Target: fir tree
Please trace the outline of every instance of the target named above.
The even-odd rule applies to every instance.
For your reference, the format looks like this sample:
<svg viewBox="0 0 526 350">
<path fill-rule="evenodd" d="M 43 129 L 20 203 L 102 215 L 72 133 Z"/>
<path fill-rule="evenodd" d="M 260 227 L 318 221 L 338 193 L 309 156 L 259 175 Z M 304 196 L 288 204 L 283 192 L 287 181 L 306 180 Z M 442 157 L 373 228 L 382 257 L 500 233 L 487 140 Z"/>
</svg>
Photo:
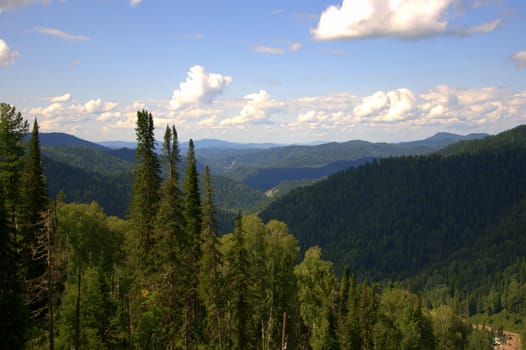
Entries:
<svg viewBox="0 0 526 350">
<path fill-rule="evenodd" d="M 168 175 L 161 188 L 161 199 L 158 212 L 156 229 L 157 233 L 157 244 L 156 249 L 158 257 L 156 262 L 160 278 L 158 282 L 161 307 L 165 308 L 170 312 L 165 312 L 161 320 L 163 333 L 158 335 L 158 339 L 164 339 L 166 347 L 174 346 L 178 338 L 182 323 L 182 312 L 184 304 L 185 287 L 189 284 L 188 276 L 185 272 L 184 260 L 181 254 L 185 239 L 184 230 L 183 205 L 183 198 L 182 193 L 178 186 L 179 180 L 178 168 L 180 161 L 180 157 L 177 133 L 175 127 L 171 128 L 167 126 L 164 134 L 163 151 L 163 161 L 168 170 Z"/>
<path fill-rule="evenodd" d="M 137 236 L 137 241 L 138 259 L 137 263 L 142 267 L 146 269 L 151 269 L 153 263 L 150 251 L 154 244 L 154 228 L 160 196 L 159 192 L 161 180 L 160 171 L 160 164 L 155 151 L 155 147 L 154 128 L 152 114 L 145 110 L 137 112 L 137 124 L 136 131 L 137 141 L 135 179 L 133 189 L 133 196 L 130 211 L 130 218 L 134 225 Z"/>
<path fill-rule="evenodd" d="M 183 215 L 185 222 L 185 245 L 182 253 L 185 263 L 185 273 L 188 273 L 187 277 L 186 294 L 187 292 L 185 311 L 185 334 L 186 344 L 192 344 L 199 336 L 199 304 L 197 287 L 198 275 L 198 263 L 200 259 L 200 254 L 202 213 L 198 179 L 198 175 L 193 141 L 190 138 L 186 161 L 185 176 L 183 193 L 184 199 L 184 204 Z"/>
<path fill-rule="evenodd" d="M 8 224 L 6 213 L 4 207 L 0 205 L 0 337 L 3 348 L 8 349 L 17 349 L 22 348 L 27 324 L 27 320 L 26 313 L 22 297 L 22 285 L 19 277 L 18 268 L 18 256 L 16 251 L 16 247 L 12 239 L 13 235 Z M 0 199 L 3 199 L 3 194 L 0 187 Z"/>
<path fill-rule="evenodd" d="M 224 304 L 223 299 L 224 284 L 223 277 L 221 273 L 221 267 L 223 263 L 223 258 L 219 248 L 220 243 L 217 237 L 217 229 L 214 217 L 215 211 L 213 200 L 213 193 L 211 183 L 211 177 L 209 167 L 206 165 L 204 179 L 204 197 L 202 209 L 203 213 L 202 225 L 203 229 L 202 233 L 203 241 L 201 247 L 202 254 L 199 264 L 199 294 L 207 312 L 206 319 L 206 334 L 209 345 L 215 348 L 220 349 L 224 348 L 224 333 L 222 321 Z"/>
<path fill-rule="evenodd" d="M 17 221 L 18 213 L 21 171 L 22 171 L 24 150 L 22 140 L 28 129 L 28 125 L 19 112 L 17 113 L 15 107 L 4 103 L 0 103 L 0 334 L 0 339 L 6 349 L 12 349 L 21 348 L 24 341 L 27 325 L 27 312 L 23 300 L 23 292 L 21 266 L 21 259 L 18 240 L 19 236 Z"/>
<path fill-rule="evenodd" d="M 248 298 L 249 292 L 249 275 L 248 271 L 249 265 L 248 255 L 244 243 L 244 235 L 241 212 L 236 218 L 234 233 L 232 239 L 232 246 L 226 257 L 229 266 L 228 271 L 227 282 L 230 293 L 229 308 L 228 312 L 230 314 L 228 327 L 228 339 L 227 348 L 232 349 L 249 349 L 251 345 L 254 345 L 249 336 L 249 331 L 247 328 L 249 324 L 251 316 L 250 307 Z"/>
<path fill-rule="evenodd" d="M 33 281 L 37 280 L 47 272 L 46 255 L 36 256 L 35 252 L 40 244 L 37 240 L 40 232 L 44 230 L 42 216 L 49 206 L 47 188 L 41 159 L 38 126 L 37 120 L 35 119 L 31 136 L 28 145 L 22 177 L 22 185 L 20 197 L 20 224 L 23 242 L 24 253 L 24 261 L 25 277 L 28 283 L 28 296 L 30 300 L 30 310 L 33 317 L 38 319 L 41 313 L 45 308 L 47 295 L 40 299 L 36 290 L 31 290 L 34 285 Z"/>
<path fill-rule="evenodd" d="M 3 189 L 3 195 L 4 199 L 2 203 L 5 207 L 5 214 L 8 221 L 8 225 L 12 225 L 17 229 L 17 208 L 19 200 L 21 173 L 24 163 L 24 149 L 22 141 L 28 130 L 28 122 L 24 120 L 20 112 L 16 112 L 16 108 L 8 104 L 0 103 L 0 185 Z M 11 233 L 15 234 L 15 230 Z"/>
</svg>

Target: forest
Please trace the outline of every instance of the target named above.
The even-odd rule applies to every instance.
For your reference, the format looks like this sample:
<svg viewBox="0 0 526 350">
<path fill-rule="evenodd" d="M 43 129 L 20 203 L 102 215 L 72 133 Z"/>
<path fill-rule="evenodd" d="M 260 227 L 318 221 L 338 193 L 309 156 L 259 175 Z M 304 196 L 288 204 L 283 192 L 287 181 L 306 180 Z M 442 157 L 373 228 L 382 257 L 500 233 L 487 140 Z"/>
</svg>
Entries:
<svg viewBox="0 0 526 350">
<path fill-rule="evenodd" d="M 259 216 L 236 213 L 232 232 L 219 236 L 211 172 L 207 165 L 200 183 L 192 139 L 183 161 L 175 126 L 165 126 L 162 154 L 156 154 L 153 117 L 147 110 L 138 111 L 136 128 L 137 148 L 130 205 L 125 218 L 107 215 L 98 203 L 66 203 L 62 194 L 50 197 L 47 183 L 60 180 L 45 178 L 40 148 L 38 123 L 35 118 L 28 142 L 24 142 L 30 124 L 12 105 L 0 103 L 0 349 L 343 349 L 493 349 L 492 339 L 503 329 L 477 330 L 453 298 L 430 298 L 423 287 L 432 280 L 426 271 L 443 271 L 431 261 L 422 270 L 413 269 L 425 257 L 403 251 L 417 252 L 422 241 L 408 239 L 413 223 L 410 218 L 424 217 L 417 229 L 423 232 L 434 228 L 442 235 L 450 235 L 448 219 L 467 215 L 466 222 L 450 233 L 457 236 L 472 228 L 494 232 L 475 240 L 474 233 L 463 238 L 476 241 L 472 248 L 487 247 L 498 234 L 493 228 L 523 236 L 524 204 L 522 189 L 517 192 L 518 176 L 523 181 L 524 151 L 486 155 L 484 168 L 493 169 L 493 187 L 484 187 L 494 201 L 488 204 L 471 188 L 465 203 L 453 194 L 464 186 L 477 186 L 482 177 L 477 158 L 441 158 L 393 158 L 349 170 L 356 177 L 370 178 L 371 187 L 361 188 L 358 179 L 343 186 L 364 192 L 363 202 L 336 212 L 346 218 L 351 211 L 359 224 L 354 230 L 369 229 L 393 249 L 393 256 L 370 256 L 371 262 L 391 265 L 357 269 L 353 259 L 335 265 L 325 257 L 325 250 L 339 257 L 321 236 L 301 236 L 296 222 L 288 226 L 277 208 L 284 203 L 284 196 Z M 507 309 L 524 316 L 525 258 L 505 266 L 516 294 L 494 295 L 493 313 Z M 452 290 L 470 293 L 456 285 L 462 254 L 469 254 L 462 242 L 453 240 L 453 248 L 428 241 L 437 259 L 451 256 L 451 265 L 446 271 L 456 278 L 442 277 Z M 455 177 L 456 170 L 465 172 L 466 183 L 443 183 L 439 191 L 425 181 L 417 185 L 418 178 L 393 183 L 392 171 L 410 172 L 413 168 L 444 174 L 444 181 Z M 409 191 L 417 198 L 422 185 L 434 193 L 432 198 L 444 202 L 444 213 L 426 214 L 429 203 L 416 201 L 414 205 L 396 203 L 394 193 Z M 335 218 L 328 212 L 329 198 L 319 201 L 307 196 L 302 199 L 318 207 L 305 209 L 308 216 Z M 361 259 L 377 241 L 363 242 L 363 237 L 350 235 L 351 252 Z M 401 238 L 382 236 L 382 224 L 391 215 L 408 219 L 395 224 Z M 369 209 L 367 193 L 381 183 L 382 171 L 385 182 L 371 194 L 381 197 L 372 205 L 382 216 Z M 308 189 L 328 185 L 343 172 L 323 183 L 291 192 L 291 196 L 306 196 Z M 510 209 L 495 218 L 494 208 Z M 111 197 L 112 187 L 100 189 Z M 508 244 L 501 249 L 524 249 Z M 506 164 L 510 165 L 504 173 L 496 171 Z M 472 202 L 482 202 L 481 207 L 469 207 Z M 291 206 L 283 210 L 295 216 Z"/>
</svg>

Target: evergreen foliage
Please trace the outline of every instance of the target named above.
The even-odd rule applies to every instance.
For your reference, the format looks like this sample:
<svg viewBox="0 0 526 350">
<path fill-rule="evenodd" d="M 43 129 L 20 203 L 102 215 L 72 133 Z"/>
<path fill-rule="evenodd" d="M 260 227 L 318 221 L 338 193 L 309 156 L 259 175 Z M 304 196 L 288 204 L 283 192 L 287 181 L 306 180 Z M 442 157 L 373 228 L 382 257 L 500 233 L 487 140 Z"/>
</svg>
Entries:
<svg viewBox="0 0 526 350">
<path fill-rule="evenodd" d="M 155 151 L 155 144 L 154 127 L 152 114 L 145 110 L 137 112 L 137 123 L 136 132 L 137 140 L 135 177 L 133 189 L 133 195 L 130 210 L 130 217 L 134 225 L 138 239 L 137 244 L 138 258 L 137 262 L 140 267 L 147 269 L 153 264 L 152 257 L 150 251 L 154 245 L 154 225 L 160 198 L 159 192 L 161 183 L 160 164 Z"/>
<path fill-rule="evenodd" d="M 39 244 L 38 240 L 41 235 L 39 232 L 45 230 L 44 223 L 42 220 L 42 215 L 48 208 L 49 204 L 46 183 L 41 160 L 38 127 L 37 119 L 35 119 L 31 136 L 28 144 L 22 176 L 22 184 L 20 194 L 20 228 L 24 254 L 23 261 L 26 284 L 28 282 L 30 311 L 33 317 L 42 317 L 41 309 L 47 307 L 47 295 L 40 298 L 36 297 L 37 293 L 31 290 L 32 282 L 39 279 L 42 275 L 46 274 L 48 265 L 46 260 L 43 255 L 39 256 L 35 253 L 38 249 Z"/>
</svg>

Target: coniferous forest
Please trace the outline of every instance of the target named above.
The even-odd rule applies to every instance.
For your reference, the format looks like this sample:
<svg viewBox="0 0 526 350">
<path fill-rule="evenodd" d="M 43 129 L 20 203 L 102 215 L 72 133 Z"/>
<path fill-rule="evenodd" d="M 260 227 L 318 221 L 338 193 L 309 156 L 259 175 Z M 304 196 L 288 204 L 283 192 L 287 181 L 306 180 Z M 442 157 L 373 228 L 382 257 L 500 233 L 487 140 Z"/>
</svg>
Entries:
<svg viewBox="0 0 526 350">
<path fill-rule="evenodd" d="M 526 328 L 526 263 L 524 253 L 526 152 L 522 127 L 490 142 L 465 143 L 431 156 L 397 157 L 372 162 L 335 175 L 312 186 L 298 189 L 271 204 L 259 216 L 236 213 L 232 232 L 220 236 L 210 167 L 199 175 L 192 139 L 185 155 L 181 154 L 176 126 L 165 126 L 161 154 L 156 153 L 153 117 L 147 110 L 137 111 L 135 164 L 130 204 L 125 219 L 107 215 L 98 203 L 66 203 L 62 193 L 49 197 L 48 184 L 61 180 L 45 178 L 40 148 L 38 121 L 31 124 L 11 105 L 1 103 L 0 112 L 0 349 L 311 349 L 315 350 L 374 349 L 493 349 L 494 333 L 501 331 L 504 323 L 489 324 L 491 331 L 472 326 L 486 316 L 501 315 L 506 327 L 518 332 Z M 101 186 L 101 191 L 112 199 L 112 185 Z"/>
</svg>

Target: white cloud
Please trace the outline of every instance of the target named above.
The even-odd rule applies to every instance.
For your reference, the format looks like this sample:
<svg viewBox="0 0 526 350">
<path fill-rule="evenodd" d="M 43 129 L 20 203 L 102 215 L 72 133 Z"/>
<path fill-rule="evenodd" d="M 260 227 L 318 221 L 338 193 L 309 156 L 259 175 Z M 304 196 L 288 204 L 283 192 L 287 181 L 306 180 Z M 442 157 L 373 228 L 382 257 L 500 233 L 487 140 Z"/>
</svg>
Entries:
<svg viewBox="0 0 526 350">
<path fill-rule="evenodd" d="M 232 118 L 228 118 L 221 121 L 220 125 L 233 125 L 256 124 L 268 124 L 273 122 L 269 119 L 269 115 L 278 111 L 283 107 L 283 102 L 273 100 L 268 92 L 264 90 L 260 90 L 259 92 L 246 95 L 244 99 L 248 101 L 243 107 L 239 115 Z"/>
<path fill-rule="evenodd" d="M 255 46 L 255 51 L 259 53 L 268 54 L 283 54 L 287 52 L 293 52 L 301 50 L 303 47 L 302 43 L 296 42 L 292 42 L 287 48 L 277 47 L 273 47 L 261 45 Z"/>
<path fill-rule="evenodd" d="M 52 2 L 52 0 L 0 0 L 0 12 L 5 11 L 7 11 L 28 6 L 34 3 L 38 3 L 46 5 Z M 60 0 L 63 1 L 65 0 Z"/>
<path fill-rule="evenodd" d="M 84 106 L 85 111 L 89 113 L 92 113 L 101 111 L 102 102 L 100 98 L 96 99 L 92 99 L 85 103 Z"/>
<path fill-rule="evenodd" d="M 455 31 L 448 31 L 449 10 L 459 4 L 459 0 L 343 0 L 340 6 L 331 5 L 321 14 L 316 28 L 311 29 L 311 33 L 315 39 L 322 40 L 355 39 L 374 37 L 395 37 L 409 39 L 444 34 L 469 35 L 479 33 L 488 33 L 500 26 L 502 20 L 498 19 L 489 22 Z"/>
<path fill-rule="evenodd" d="M 131 7 L 135 7 L 139 5 L 142 1 L 143 0 L 129 0 L 129 3 Z"/>
<path fill-rule="evenodd" d="M 0 39 L 0 66 L 6 66 L 14 64 L 15 58 L 18 54 L 18 52 L 11 50 L 7 44 L 4 40 Z"/>
<path fill-rule="evenodd" d="M 203 104 L 210 104 L 213 98 L 221 94 L 225 88 L 232 82 L 232 78 L 229 76 L 225 76 L 218 73 L 210 73 L 206 72 L 204 67 L 196 65 L 191 67 L 187 75 L 186 81 L 179 85 L 179 89 L 174 91 L 170 102 L 170 106 L 175 109 L 181 109 L 187 107 L 198 107 Z"/>
<path fill-rule="evenodd" d="M 333 130 L 330 132 L 354 132 L 358 130 L 382 130 L 382 132 L 392 134 L 398 129 L 402 139 L 407 128 L 434 128 L 438 131 L 476 129 L 483 127 L 487 131 L 493 128 L 505 126 L 509 128 L 523 123 L 526 116 L 526 92 L 513 92 L 502 88 L 490 87 L 471 89 L 461 89 L 450 86 L 442 85 L 418 94 L 404 88 L 392 90 L 387 92 L 379 91 L 368 96 L 360 97 L 345 94 L 297 99 L 288 103 L 296 110 L 296 120 L 290 124 L 294 130 Z"/>
<path fill-rule="evenodd" d="M 281 48 L 271 47 L 260 45 L 259 45 L 255 47 L 255 51 L 259 53 L 272 54 L 281 54 L 285 52 L 285 49 Z"/>
<path fill-rule="evenodd" d="M 502 19 L 495 19 L 495 20 L 481 24 L 480 25 L 468 28 L 465 30 L 465 34 L 487 33 L 491 32 L 498 28 L 502 23 Z"/>
<path fill-rule="evenodd" d="M 282 100 L 273 98 L 270 93 L 264 90 L 246 95 L 244 99 L 223 99 L 215 101 L 212 108 L 195 106 L 176 110 L 169 109 L 168 100 L 151 100 L 122 104 L 97 98 L 85 100 L 77 103 L 53 102 L 38 108 L 22 110 L 23 115 L 37 116 L 43 131 L 57 131 L 70 132 L 88 139 L 133 139 L 137 111 L 145 108 L 153 113 L 157 133 L 161 132 L 166 124 L 175 124 L 183 137 L 217 137 L 235 140 L 284 141 L 333 140 L 348 140 L 356 137 L 371 141 L 399 141 L 428 136 L 437 131 L 463 132 L 497 132 L 524 123 L 526 116 L 526 90 L 517 92 L 495 87 L 464 89 L 446 85 L 441 85 L 419 92 L 404 88 L 373 92 L 363 96 L 357 96 L 347 92 Z"/>
<path fill-rule="evenodd" d="M 67 33 L 61 30 L 55 28 L 41 27 L 36 27 L 31 31 L 35 32 L 55 37 L 67 40 L 74 41 L 86 41 L 90 40 L 90 38 L 86 36 Z"/>
<path fill-rule="evenodd" d="M 53 103 L 57 103 L 68 102 L 71 100 L 71 94 L 69 93 L 65 93 L 64 95 L 50 98 L 49 101 Z"/>
<path fill-rule="evenodd" d="M 379 91 L 370 96 L 363 97 L 363 102 L 359 105 L 354 108 L 354 114 L 360 117 L 367 116 L 382 110 L 388 106 L 389 101 L 386 93 L 382 91 Z"/>
<path fill-rule="evenodd" d="M 512 59 L 515 63 L 518 68 L 526 68 L 526 50 L 524 50 L 516 53 L 511 57 Z"/>
</svg>

